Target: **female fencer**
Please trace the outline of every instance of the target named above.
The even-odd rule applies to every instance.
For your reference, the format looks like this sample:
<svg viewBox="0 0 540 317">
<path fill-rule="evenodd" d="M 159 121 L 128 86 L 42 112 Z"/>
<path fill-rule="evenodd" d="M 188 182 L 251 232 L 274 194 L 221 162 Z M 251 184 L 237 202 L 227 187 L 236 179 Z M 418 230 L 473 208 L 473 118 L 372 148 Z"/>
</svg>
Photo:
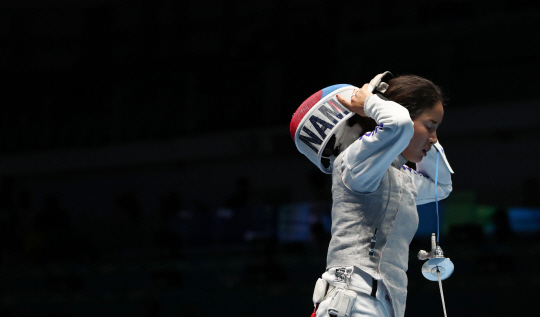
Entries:
<svg viewBox="0 0 540 317">
<path fill-rule="evenodd" d="M 409 255 L 409 245 L 418 227 L 417 205 L 435 201 L 435 171 L 437 167 L 437 151 L 441 156 L 438 171 L 437 196 L 439 200 L 447 197 L 452 189 L 451 175 L 452 171 L 437 137 L 437 129 L 443 121 L 444 111 L 444 99 L 439 87 L 427 79 L 411 74 L 385 80 L 392 75 L 388 72 L 379 75 L 359 89 L 350 85 L 337 85 L 325 88 L 307 99 L 295 113 L 291 122 L 291 134 L 299 150 L 324 172 L 332 175 L 332 237 L 328 248 L 326 270 L 316 284 L 313 296 L 315 310 L 312 316 L 320 317 L 329 316 L 404 316 L 407 291 L 407 271 Z M 416 170 L 405 165 L 407 161 L 416 163 Z"/>
</svg>

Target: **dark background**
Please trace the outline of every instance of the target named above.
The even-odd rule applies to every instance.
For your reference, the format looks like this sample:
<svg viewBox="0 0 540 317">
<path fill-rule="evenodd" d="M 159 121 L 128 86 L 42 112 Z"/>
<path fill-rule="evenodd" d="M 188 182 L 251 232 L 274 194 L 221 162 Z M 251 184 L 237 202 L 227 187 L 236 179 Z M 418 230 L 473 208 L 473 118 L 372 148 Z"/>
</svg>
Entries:
<svg viewBox="0 0 540 317">
<path fill-rule="evenodd" d="M 453 276 L 444 282 L 448 316 L 463 316 L 525 314 L 534 303 L 540 281 L 536 268 L 540 253 L 537 218 L 540 213 L 538 158 L 540 88 L 540 7 L 536 1 L 337 1 L 146 1 L 41 1 L 21 0 L 0 3 L 0 68 L 3 79 L 0 112 L 0 196 L 2 256 L 0 282 L 3 288 L 1 316 L 308 316 L 312 311 L 311 295 L 316 279 L 323 273 L 329 233 L 330 180 L 295 149 L 287 128 L 292 115 L 303 100 L 321 88 L 342 82 L 360 86 L 382 71 L 425 76 L 441 86 L 449 101 L 439 136 L 454 170 L 454 193 L 441 204 L 441 245 L 457 267 Z M 434 227 L 433 204 L 419 210 L 421 227 L 411 246 L 407 316 L 443 316 L 437 284 L 424 279 L 420 273 L 421 262 L 414 258 L 418 250 L 429 248 L 429 234 Z M 521 230 L 512 221 L 516 208 L 526 208 L 531 229 Z"/>
</svg>

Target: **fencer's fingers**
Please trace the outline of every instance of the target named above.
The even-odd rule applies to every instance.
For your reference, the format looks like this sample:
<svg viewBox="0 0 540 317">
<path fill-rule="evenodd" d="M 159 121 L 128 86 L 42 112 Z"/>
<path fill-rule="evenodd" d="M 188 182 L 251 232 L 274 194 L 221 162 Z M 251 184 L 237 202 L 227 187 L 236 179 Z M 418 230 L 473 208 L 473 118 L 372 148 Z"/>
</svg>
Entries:
<svg viewBox="0 0 540 317">
<path fill-rule="evenodd" d="M 356 87 L 353 91 L 352 95 L 351 96 L 351 100 L 355 97 L 356 93 L 360 90 L 357 88 Z"/>
<path fill-rule="evenodd" d="M 369 83 L 368 85 L 367 83 L 363 85 L 361 89 L 367 92 L 370 90 L 368 90 L 369 86 Z"/>
<path fill-rule="evenodd" d="M 348 100 L 339 95 L 336 95 L 336 97 L 340 103 L 350 110 L 351 110 L 351 104 L 350 100 Z"/>
<path fill-rule="evenodd" d="M 370 91 L 369 90 L 369 84 L 364 84 L 360 90 L 362 95 L 363 95 L 364 98 L 366 98 L 374 94 Z"/>
</svg>

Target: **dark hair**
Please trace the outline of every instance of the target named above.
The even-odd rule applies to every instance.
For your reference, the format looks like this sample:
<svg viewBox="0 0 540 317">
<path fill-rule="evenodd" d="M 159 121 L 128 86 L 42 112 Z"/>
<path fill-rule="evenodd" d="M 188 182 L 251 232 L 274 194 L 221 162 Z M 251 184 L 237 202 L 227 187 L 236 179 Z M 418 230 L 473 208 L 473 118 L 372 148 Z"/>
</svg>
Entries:
<svg viewBox="0 0 540 317">
<path fill-rule="evenodd" d="M 399 104 L 408 109 L 410 116 L 413 120 L 425 111 L 430 109 L 440 102 L 445 106 L 445 99 L 440 88 L 429 80 L 419 76 L 413 75 L 403 75 L 390 79 L 388 82 L 389 87 L 384 94 L 385 97 Z"/>
</svg>

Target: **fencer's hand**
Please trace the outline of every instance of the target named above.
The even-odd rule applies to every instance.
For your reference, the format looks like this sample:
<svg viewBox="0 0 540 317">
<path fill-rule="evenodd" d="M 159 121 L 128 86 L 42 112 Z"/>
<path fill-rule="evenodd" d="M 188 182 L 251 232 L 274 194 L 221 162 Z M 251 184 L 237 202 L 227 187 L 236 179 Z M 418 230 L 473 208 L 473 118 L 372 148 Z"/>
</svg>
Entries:
<svg viewBox="0 0 540 317">
<path fill-rule="evenodd" d="M 350 110 L 358 114 L 363 117 L 367 117 L 364 111 L 364 107 L 365 101 L 369 96 L 374 95 L 368 91 L 368 84 L 364 84 L 361 89 L 355 89 L 352 96 L 350 100 L 348 100 L 339 95 L 336 96 L 339 102 Z"/>
</svg>

